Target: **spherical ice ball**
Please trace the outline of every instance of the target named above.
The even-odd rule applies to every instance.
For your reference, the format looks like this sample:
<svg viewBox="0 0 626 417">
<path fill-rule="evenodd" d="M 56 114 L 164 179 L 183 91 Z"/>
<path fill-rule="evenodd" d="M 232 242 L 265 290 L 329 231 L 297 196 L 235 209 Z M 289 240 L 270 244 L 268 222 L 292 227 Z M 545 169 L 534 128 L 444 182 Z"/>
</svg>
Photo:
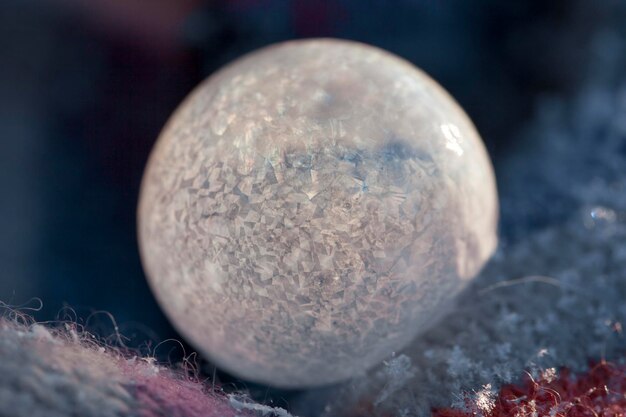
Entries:
<svg viewBox="0 0 626 417">
<path fill-rule="evenodd" d="M 266 48 L 239 59 L 206 80 L 182 104 L 165 127 L 149 159 L 142 186 L 138 214 L 142 260 L 152 288 L 167 315 L 185 338 L 222 368 L 245 379 L 288 388 L 315 386 L 343 380 L 367 370 L 403 347 L 449 309 L 454 298 L 482 266 L 496 248 L 497 198 L 493 171 L 482 141 L 465 113 L 437 83 L 409 63 L 382 50 L 359 43 L 325 39 L 287 42 Z"/>
</svg>

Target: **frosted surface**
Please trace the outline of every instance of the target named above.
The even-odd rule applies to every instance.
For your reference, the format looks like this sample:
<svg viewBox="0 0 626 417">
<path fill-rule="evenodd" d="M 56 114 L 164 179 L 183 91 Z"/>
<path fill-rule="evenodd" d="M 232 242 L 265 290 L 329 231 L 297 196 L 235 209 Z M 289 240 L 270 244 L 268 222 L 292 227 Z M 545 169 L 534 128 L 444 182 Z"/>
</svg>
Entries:
<svg viewBox="0 0 626 417">
<path fill-rule="evenodd" d="M 143 263 L 154 291 L 166 313 L 185 337 L 220 366 L 244 378 L 284 387 L 312 386 L 338 381 L 362 372 L 404 346 L 446 312 L 454 298 L 481 267 L 496 247 L 497 199 L 492 169 L 483 145 L 471 122 L 449 95 L 421 71 L 391 54 L 362 44 L 328 39 L 280 44 L 246 56 L 209 78 L 186 99 L 165 127 L 150 158 L 143 181 L 139 209 L 139 229 Z"/>
</svg>

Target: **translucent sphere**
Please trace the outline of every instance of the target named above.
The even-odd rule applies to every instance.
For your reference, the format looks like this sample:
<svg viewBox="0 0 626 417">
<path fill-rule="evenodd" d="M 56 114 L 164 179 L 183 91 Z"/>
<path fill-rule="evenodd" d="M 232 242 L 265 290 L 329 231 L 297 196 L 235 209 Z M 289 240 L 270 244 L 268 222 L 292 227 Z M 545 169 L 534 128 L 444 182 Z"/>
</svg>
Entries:
<svg viewBox="0 0 626 417">
<path fill-rule="evenodd" d="M 439 85 L 408 62 L 382 50 L 359 43 L 326 39 L 287 42 L 266 48 L 239 59 L 207 79 L 182 104 L 164 128 L 151 155 L 143 180 L 138 213 L 141 254 L 150 284 L 166 314 L 184 337 L 223 369 L 246 379 L 288 388 L 322 385 L 358 375 L 408 344 L 420 332 L 435 323 L 495 250 L 498 203 L 493 171 L 481 139 L 465 113 Z"/>
</svg>

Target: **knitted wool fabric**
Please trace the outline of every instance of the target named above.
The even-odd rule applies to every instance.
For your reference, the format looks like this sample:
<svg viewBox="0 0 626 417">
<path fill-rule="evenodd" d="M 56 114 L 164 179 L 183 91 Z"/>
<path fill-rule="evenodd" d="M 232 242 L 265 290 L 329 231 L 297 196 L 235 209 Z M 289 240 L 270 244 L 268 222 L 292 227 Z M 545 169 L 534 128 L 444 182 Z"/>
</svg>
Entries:
<svg viewBox="0 0 626 417">
<path fill-rule="evenodd" d="M 209 392 L 208 388 L 199 382 L 190 379 L 184 374 L 155 365 L 150 359 L 127 356 L 93 341 L 88 334 L 80 334 L 73 330 L 53 330 L 38 324 L 24 325 L 0 318 L 0 417 L 128 417 L 132 416 L 153 417 L 217 417 L 252 416 L 245 401 L 233 397 L 229 399 L 222 391 Z"/>
</svg>

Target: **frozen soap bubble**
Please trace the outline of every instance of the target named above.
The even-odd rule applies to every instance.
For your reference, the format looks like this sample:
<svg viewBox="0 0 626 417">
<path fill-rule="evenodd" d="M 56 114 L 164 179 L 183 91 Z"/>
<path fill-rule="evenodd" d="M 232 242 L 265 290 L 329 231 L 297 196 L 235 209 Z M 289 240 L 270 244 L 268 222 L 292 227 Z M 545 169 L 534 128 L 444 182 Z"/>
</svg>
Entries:
<svg viewBox="0 0 626 417">
<path fill-rule="evenodd" d="M 183 336 L 219 366 L 243 378 L 281 387 L 295 388 L 322 385 L 356 376 L 407 345 L 417 334 L 435 323 L 495 250 L 498 203 L 493 171 L 482 141 L 463 110 L 437 83 L 406 61 L 377 48 L 353 42 L 333 40 L 307 40 L 278 44 L 245 56 L 210 77 L 187 98 L 166 125 L 152 153 L 143 179 L 139 207 L 139 233 L 142 259 L 152 288 L 164 310 Z"/>
</svg>

